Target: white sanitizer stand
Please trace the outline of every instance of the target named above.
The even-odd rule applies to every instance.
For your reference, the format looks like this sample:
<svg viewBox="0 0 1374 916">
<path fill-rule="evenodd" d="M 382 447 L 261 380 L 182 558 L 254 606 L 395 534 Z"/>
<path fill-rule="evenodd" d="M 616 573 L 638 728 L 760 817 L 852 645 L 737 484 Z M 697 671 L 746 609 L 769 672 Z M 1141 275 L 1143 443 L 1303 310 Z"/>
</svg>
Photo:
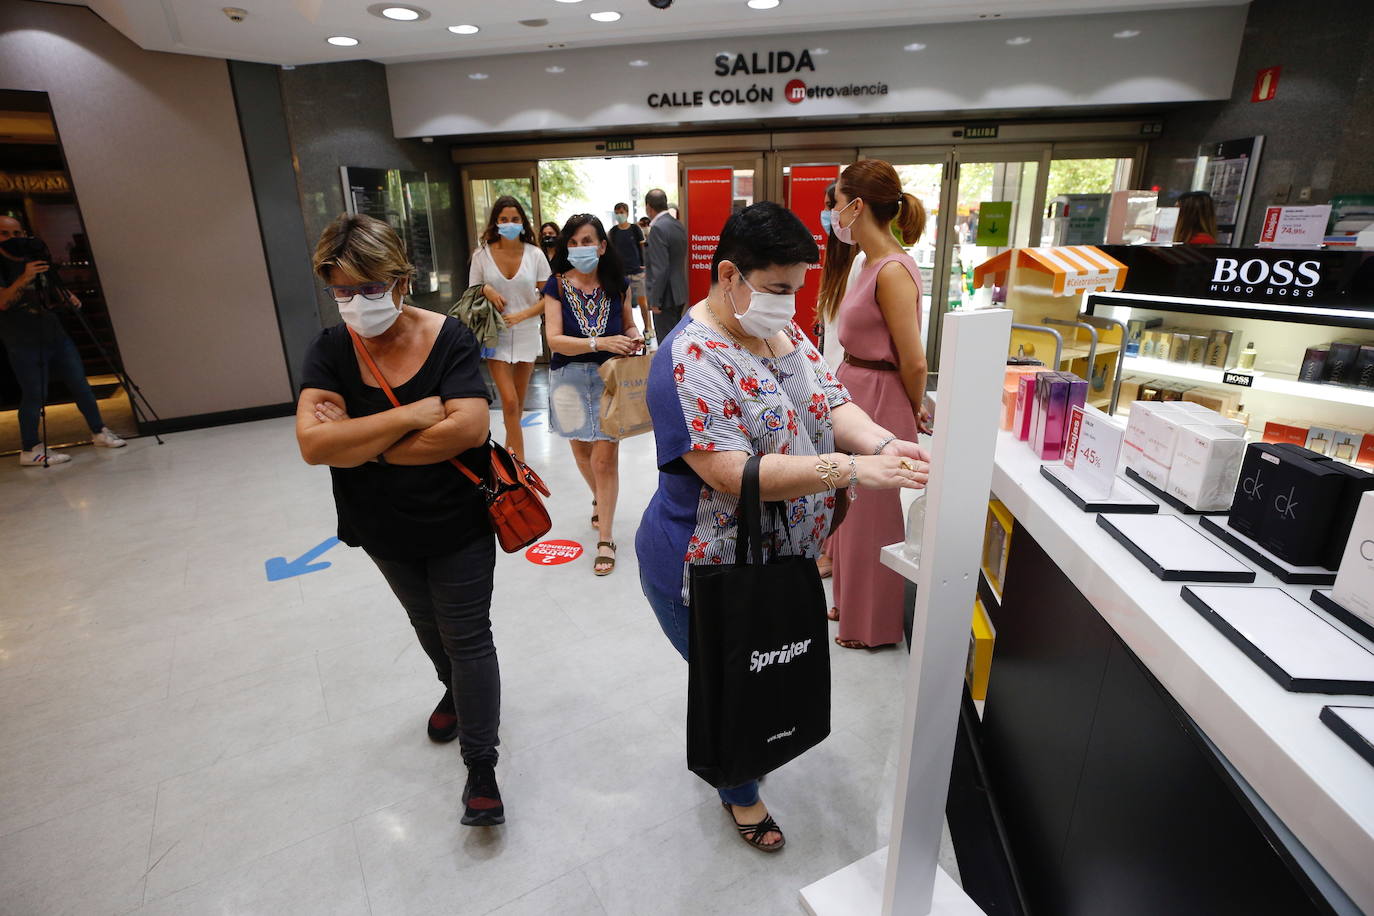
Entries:
<svg viewBox="0 0 1374 916">
<path fill-rule="evenodd" d="M 919 567 L 907 560 L 899 543 L 883 549 L 882 562 L 917 584 L 915 613 L 890 845 L 801 890 L 802 902 L 813 916 L 959 916 L 983 912 L 937 864 L 964 678 L 967 649 L 992 478 L 1011 321 L 1009 309 L 950 312 L 945 315 L 936 428 Z"/>
</svg>

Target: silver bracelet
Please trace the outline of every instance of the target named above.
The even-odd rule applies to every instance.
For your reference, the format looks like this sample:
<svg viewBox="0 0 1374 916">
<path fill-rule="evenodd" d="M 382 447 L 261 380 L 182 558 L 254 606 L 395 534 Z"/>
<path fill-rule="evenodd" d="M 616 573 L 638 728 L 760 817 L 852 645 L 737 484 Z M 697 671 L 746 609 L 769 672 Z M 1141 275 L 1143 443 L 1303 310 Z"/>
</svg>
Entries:
<svg viewBox="0 0 1374 916">
<path fill-rule="evenodd" d="M 888 437 L 882 440 L 875 449 L 873 453 L 875 456 L 880 455 L 887 446 L 898 439 L 898 437 L 894 435 L 889 435 Z"/>
<path fill-rule="evenodd" d="M 858 480 L 856 456 L 852 454 L 850 456 L 850 478 L 847 493 L 851 502 L 857 499 L 858 491 Z"/>
</svg>

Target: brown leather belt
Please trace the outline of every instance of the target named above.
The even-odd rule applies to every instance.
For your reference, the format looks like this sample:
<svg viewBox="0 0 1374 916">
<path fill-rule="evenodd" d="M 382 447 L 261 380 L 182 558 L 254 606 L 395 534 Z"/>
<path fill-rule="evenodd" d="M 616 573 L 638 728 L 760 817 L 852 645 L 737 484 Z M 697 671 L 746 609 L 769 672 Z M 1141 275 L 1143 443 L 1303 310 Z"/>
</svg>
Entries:
<svg viewBox="0 0 1374 916">
<path fill-rule="evenodd" d="M 856 357 L 846 352 L 843 359 L 844 362 L 857 367 L 862 368 L 880 371 L 897 372 L 899 367 L 888 361 L 882 360 L 867 360 Z"/>
</svg>

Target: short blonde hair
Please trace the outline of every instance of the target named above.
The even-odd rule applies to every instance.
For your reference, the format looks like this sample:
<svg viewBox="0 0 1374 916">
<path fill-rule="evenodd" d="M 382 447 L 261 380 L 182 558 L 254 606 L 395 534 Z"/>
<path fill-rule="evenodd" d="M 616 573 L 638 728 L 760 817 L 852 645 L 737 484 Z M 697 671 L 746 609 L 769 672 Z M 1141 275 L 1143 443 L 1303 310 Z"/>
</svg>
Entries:
<svg viewBox="0 0 1374 916">
<path fill-rule="evenodd" d="M 351 215 L 343 214 L 329 224 L 322 233 L 314 252 L 312 262 L 315 272 L 328 283 L 330 268 L 339 268 L 364 281 L 389 281 L 410 276 L 415 270 L 406 255 L 404 245 L 394 229 L 385 222 L 362 214 Z"/>
</svg>

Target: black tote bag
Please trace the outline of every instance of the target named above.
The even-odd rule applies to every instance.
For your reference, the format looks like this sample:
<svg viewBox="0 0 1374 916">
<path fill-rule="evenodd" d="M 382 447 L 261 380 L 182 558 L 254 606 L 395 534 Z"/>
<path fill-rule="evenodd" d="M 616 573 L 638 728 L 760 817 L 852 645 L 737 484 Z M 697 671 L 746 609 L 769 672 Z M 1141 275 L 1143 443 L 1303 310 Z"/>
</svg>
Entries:
<svg viewBox="0 0 1374 916">
<path fill-rule="evenodd" d="M 815 561 L 801 556 L 782 556 L 763 563 L 758 456 L 750 457 L 745 466 L 740 498 L 736 562 L 732 565 L 693 565 L 690 570 L 689 698 L 687 724 L 688 768 L 716 788 L 735 787 L 772 771 L 824 740 L 830 732 L 830 673 L 825 596 Z M 787 530 L 780 513 L 778 523 Z"/>
</svg>

